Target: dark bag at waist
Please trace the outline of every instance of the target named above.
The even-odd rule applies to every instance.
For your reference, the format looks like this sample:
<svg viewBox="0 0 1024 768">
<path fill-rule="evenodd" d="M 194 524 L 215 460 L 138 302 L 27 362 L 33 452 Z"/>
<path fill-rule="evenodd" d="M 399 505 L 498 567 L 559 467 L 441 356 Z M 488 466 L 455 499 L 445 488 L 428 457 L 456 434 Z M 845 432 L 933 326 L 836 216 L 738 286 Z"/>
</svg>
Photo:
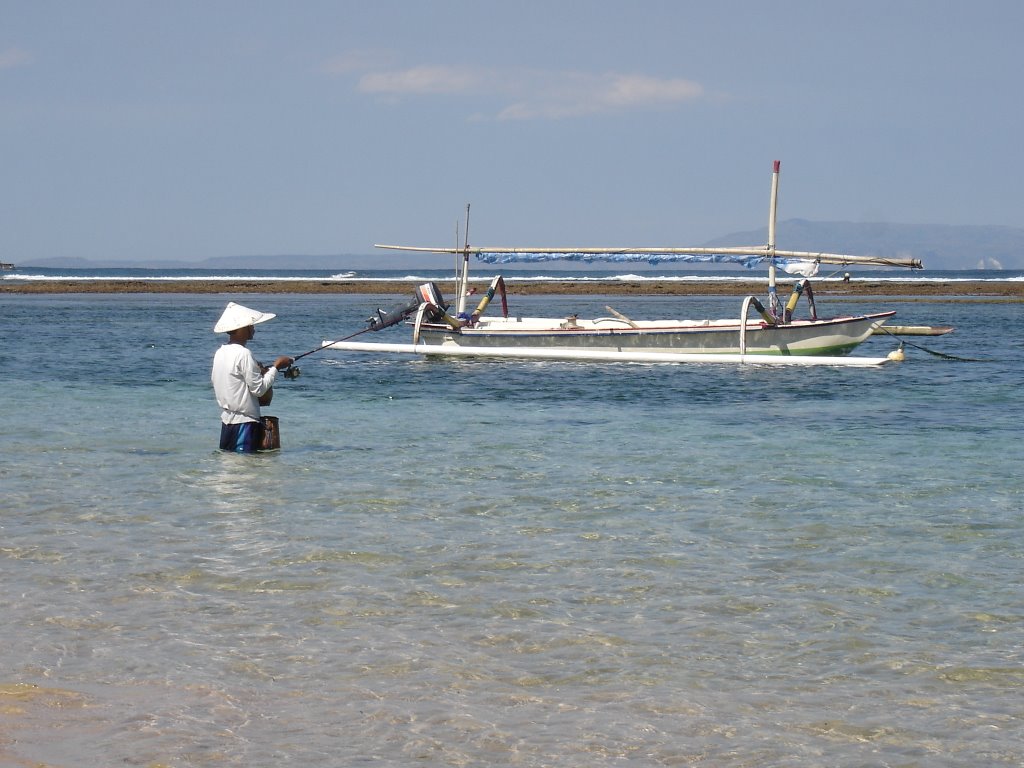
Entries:
<svg viewBox="0 0 1024 768">
<path fill-rule="evenodd" d="M 279 418 L 274 416 L 262 416 L 260 420 L 261 426 L 260 450 L 277 450 L 281 448 L 280 437 Z"/>
</svg>

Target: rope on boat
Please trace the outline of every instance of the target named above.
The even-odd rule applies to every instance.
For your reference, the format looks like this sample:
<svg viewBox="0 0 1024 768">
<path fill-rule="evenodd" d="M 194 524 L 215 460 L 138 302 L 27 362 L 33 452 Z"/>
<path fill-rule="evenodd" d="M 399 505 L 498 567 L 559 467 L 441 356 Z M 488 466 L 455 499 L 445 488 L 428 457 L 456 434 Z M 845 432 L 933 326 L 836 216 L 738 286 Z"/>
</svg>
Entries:
<svg viewBox="0 0 1024 768">
<path fill-rule="evenodd" d="M 897 334 L 892 332 L 883 325 L 878 328 L 899 341 L 901 346 L 908 345 L 924 352 L 944 359 L 961 362 L 990 362 L 989 360 L 976 358 L 967 358 L 940 352 L 933 350 L 906 340 Z"/>
</svg>

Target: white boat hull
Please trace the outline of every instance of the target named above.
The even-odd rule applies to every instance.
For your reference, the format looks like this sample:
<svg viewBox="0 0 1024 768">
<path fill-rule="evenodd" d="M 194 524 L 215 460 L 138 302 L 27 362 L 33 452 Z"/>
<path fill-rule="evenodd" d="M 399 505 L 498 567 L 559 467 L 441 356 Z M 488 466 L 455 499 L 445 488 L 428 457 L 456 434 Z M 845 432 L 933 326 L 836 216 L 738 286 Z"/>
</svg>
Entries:
<svg viewBox="0 0 1024 768">
<path fill-rule="evenodd" d="M 500 359 L 573 360 L 596 362 L 647 363 L 751 364 L 756 365 L 877 367 L 890 362 L 890 358 L 795 355 L 733 354 L 655 352 L 650 351 L 520 347 L 465 347 L 454 345 L 407 344 L 340 341 L 323 341 L 323 349 L 342 351 L 379 354 L 383 353 L 441 357 L 484 357 Z"/>
<path fill-rule="evenodd" d="M 422 323 L 416 346 L 455 347 L 471 349 L 538 349 L 612 352 L 620 355 L 626 352 L 672 354 L 721 355 L 831 356 L 845 354 L 870 337 L 894 312 L 819 320 L 796 320 L 788 324 L 775 326 L 748 320 L 744 333 L 745 349 L 741 349 L 741 329 L 739 320 L 677 321 L 630 321 L 617 318 L 599 318 L 587 321 L 571 319 L 527 318 L 481 318 L 476 325 L 456 330 L 445 324 Z"/>
</svg>

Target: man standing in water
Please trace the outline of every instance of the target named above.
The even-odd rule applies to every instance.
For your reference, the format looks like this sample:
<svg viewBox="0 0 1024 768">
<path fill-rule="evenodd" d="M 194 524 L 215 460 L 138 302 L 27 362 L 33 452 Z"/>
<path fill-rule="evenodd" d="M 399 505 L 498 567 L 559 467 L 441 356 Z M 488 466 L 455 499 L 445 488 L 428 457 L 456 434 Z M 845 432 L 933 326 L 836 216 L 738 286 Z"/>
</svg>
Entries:
<svg viewBox="0 0 1024 768">
<path fill-rule="evenodd" d="M 220 446 L 222 450 L 241 452 L 254 452 L 260 449 L 263 431 L 260 406 L 269 404 L 278 370 L 290 366 L 294 359 L 286 356 L 278 357 L 270 368 L 263 370 L 245 345 L 255 336 L 255 325 L 273 319 L 276 314 L 259 312 L 230 301 L 214 328 L 214 333 L 228 333 L 228 341 L 215 353 L 211 377 L 217 400 L 222 410 L 221 417 L 222 423 Z"/>
</svg>

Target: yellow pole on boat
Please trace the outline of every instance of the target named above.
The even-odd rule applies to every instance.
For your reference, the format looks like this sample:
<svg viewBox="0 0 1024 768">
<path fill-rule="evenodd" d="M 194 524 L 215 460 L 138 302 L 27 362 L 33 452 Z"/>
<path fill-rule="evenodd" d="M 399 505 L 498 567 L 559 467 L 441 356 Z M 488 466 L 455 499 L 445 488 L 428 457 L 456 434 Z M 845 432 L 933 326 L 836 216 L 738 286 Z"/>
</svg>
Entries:
<svg viewBox="0 0 1024 768">
<path fill-rule="evenodd" d="M 793 312 L 805 287 L 808 283 L 806 278 L 795 284 L 792 292 L 785 306 L 783 320 L 783 322 L 787 324 L 791 321 Z"/>
</svg>

